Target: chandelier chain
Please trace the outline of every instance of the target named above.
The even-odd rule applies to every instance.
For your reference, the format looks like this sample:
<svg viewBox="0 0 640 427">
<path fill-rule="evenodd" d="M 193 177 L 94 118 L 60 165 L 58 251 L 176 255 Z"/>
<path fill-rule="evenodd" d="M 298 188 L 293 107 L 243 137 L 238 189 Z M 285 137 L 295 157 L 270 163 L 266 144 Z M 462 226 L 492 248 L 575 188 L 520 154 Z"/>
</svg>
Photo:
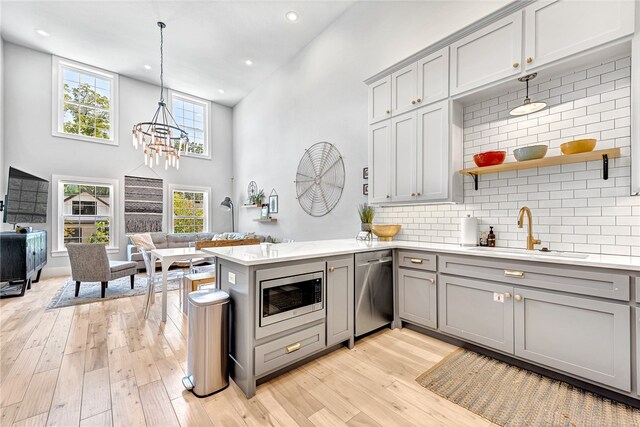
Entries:
<svg viewBox="0 0 640 427">
<path fill-rule="evenodd" d="M 164 78 L 163 61 L 163 31 L 164 25 L 160 25 L 160 80 L 161 84 L 160 91 L 160 102 L 164 103 L 164 83 L 163 76 Z"/>
</svg>

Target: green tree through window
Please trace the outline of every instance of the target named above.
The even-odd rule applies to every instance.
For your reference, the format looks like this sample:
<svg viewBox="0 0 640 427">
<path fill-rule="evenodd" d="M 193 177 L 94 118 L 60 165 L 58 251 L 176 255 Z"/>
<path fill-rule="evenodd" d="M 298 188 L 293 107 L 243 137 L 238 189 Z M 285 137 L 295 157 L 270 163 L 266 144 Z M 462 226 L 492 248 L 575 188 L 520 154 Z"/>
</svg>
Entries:
<svg viewBox="0 0 640 427">
<path fill-rule="evenodd" d="M 173 193 L 173 233 L 192 233 L 204 231 L 205 217 L 205 198 L 203 192 L 175 191 Z"/>
<path fill-rule="evenodd" d="M 71 134 L 76 134 L 103 139 L 110 139 L 111 122 L 110 117 L 110 82 L 80 73 L 65 72 L 64 89 L 64 117 L 63 132 Z M 74 81 L 75 77 L 80 81 Z"/>
</svg>

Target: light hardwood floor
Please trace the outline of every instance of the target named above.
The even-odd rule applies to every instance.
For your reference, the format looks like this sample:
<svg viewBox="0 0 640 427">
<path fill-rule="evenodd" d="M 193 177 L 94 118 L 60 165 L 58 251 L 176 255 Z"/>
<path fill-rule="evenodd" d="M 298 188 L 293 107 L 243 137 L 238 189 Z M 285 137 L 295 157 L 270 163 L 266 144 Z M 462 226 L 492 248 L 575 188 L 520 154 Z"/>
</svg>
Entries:
<svg viewBox="0 0 640 427">
<path fill-rule="evenodd" d="M 177 290 L 169 293 L 169 318 L 165 325 L 160 322 L 160 304 L 155 304 L 147 321 L 142 314 L 143 297 L 122 298 L 90 304 L 51 310 L 44 309 L 67 277 L 40 281 L 25 297 L 0 300 L 0 426 L 207 426 L 234 426 L 277 425 L 327 426 L 488 425 L 489 422 L 417 385 L 415 378 L 454 350 L 453 346 L 409 330 L 385 330 L 358 342 L 353 350 L 343 348 L 260 386 L 255 397 L 248 401 L 234 383 L 223 392 L 200 400 L 184 390 L 181 381 L 186 367 L 187 345 L 187 319 L 180 310 Z"/>
</svg>

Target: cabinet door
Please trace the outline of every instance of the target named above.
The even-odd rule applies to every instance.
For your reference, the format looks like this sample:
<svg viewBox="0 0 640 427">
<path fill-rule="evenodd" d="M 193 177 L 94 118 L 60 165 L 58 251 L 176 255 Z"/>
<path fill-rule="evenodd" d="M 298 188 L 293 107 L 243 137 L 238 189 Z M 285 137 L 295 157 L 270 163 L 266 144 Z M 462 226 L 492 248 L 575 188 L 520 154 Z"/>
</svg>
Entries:
<svg viewBox="0 0 640 427">
<path fill-rule="evenodd" d="M 417 63 L 418 85 L 418 98 L 417 100 L 418 104 L 425 105 L 441 100 L 448 97 L 449 85 L 449 48 L 447 47 L 424 58 Z"/>
<path fill-rule="evenodd" d="M 411 110 L 417 106 L 418 90 L 417 86 L 418 82 L 417 72 L 418 73 L 417 63 L 414 63 L 392 74 L 391 78 L 392 86 L 392 114 L 395 115 L 403 113 Z"/>
<path fill-rule="evenodd" d="M 401 319 L 406 320 L 419 325 L 435 329 L 437 325 L 436 274 L 427 272 L 400 268 L 398 274 L 399 316 Z"/>
<path fill-rule="evenodd" d="M 522 42 L 522 10 L 513 14 L 486 27 L 458 41 L 451 45 L 451 94 L 455 95 L 507 77 L 519 74 L 521 70 Z"/>
<path fill-rule="evenodd" d="M 630 391 L 631 373 L 630 369 L 631 359 L 630 344 L 631 340 L 630 319 L 630 306 L 623 304 L 524 289 L 515 288 L 515 352 L 516 356 L 588 379 L 626 391 Z"/>
<path fill-rule="evenodd" d="M 339 260 L 332 260 L 327 262 L 327 323 L 327 345 L 329 346 L 349 339 L 353 337 L 354 325 L 354 276 L 353 255 Z"/>
<path fill-rule="evenodd" d="M 438 282 L 438 318 L 439 329 L 444 332 L 482 345 L 508 353 L 513 353 L 513 310 L 512 287 L 495 284 L 478 280 L 472 280 L 440 275 Z M 501 297 L 502 301 L 495 301 Z"/>
<path fill-rule="evenodd" d="M 390 201 L 391 157 L 391 121 L 387 120 L 370 126 L 369 135 L 368 160 L 369 170 L 369 203 L 380 203 Z"/>
<path fill-rule="evenodd" d="M 370 124 L 386 119 L 391 117 L 391 76 L 388 76 L 372 84 L 368 88 L 368 119 Z"/>
<path fill-rule="evenodd" d="M 635 313 L 636 331 L 636 389 L 636 394 L 640 395 L 640 308 L 634 308 Z"/>
<path fill-rule="evenodd" d="M 525 9 L 525 64 L 528 71 L 540 66 L 598 46 L 634 33 L 634 1 L 593 1 L 579 2 L 566 0 L 536 2 Z"/>
<path fill-rule="evenodd" d="M 426 201 L 444 199 L 448 196 L 449 172 L 449 128 L 448 99 L 422 108 L 417 111 L 417 178 L 416 199 Z"/>
<path fill-rule="evenodd" d="M 416 112 L 411 112 L 392 119 L 391 124 L 391 201 L 410 201 L 415 199 L 416 187 L 416 163 L 415 159 L 416 153 Z"/>
</svg>

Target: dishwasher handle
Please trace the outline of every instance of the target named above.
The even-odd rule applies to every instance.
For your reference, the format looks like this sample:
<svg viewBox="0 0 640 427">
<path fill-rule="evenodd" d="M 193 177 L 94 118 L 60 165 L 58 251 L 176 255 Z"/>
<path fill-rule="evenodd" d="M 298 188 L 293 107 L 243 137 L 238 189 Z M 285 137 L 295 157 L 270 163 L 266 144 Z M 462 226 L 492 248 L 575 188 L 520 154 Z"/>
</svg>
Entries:
<svg viewBox="0 0 640 427">
<path fill-rule="evenodd" d="M 357 267 L 368 266 L 372 265 L 389 263 L 393 261 L 393 257 L 384 257 L 382 258 L 368 261 L 364 263 L 358 264 L 356 265 Z"/>
</svg>

